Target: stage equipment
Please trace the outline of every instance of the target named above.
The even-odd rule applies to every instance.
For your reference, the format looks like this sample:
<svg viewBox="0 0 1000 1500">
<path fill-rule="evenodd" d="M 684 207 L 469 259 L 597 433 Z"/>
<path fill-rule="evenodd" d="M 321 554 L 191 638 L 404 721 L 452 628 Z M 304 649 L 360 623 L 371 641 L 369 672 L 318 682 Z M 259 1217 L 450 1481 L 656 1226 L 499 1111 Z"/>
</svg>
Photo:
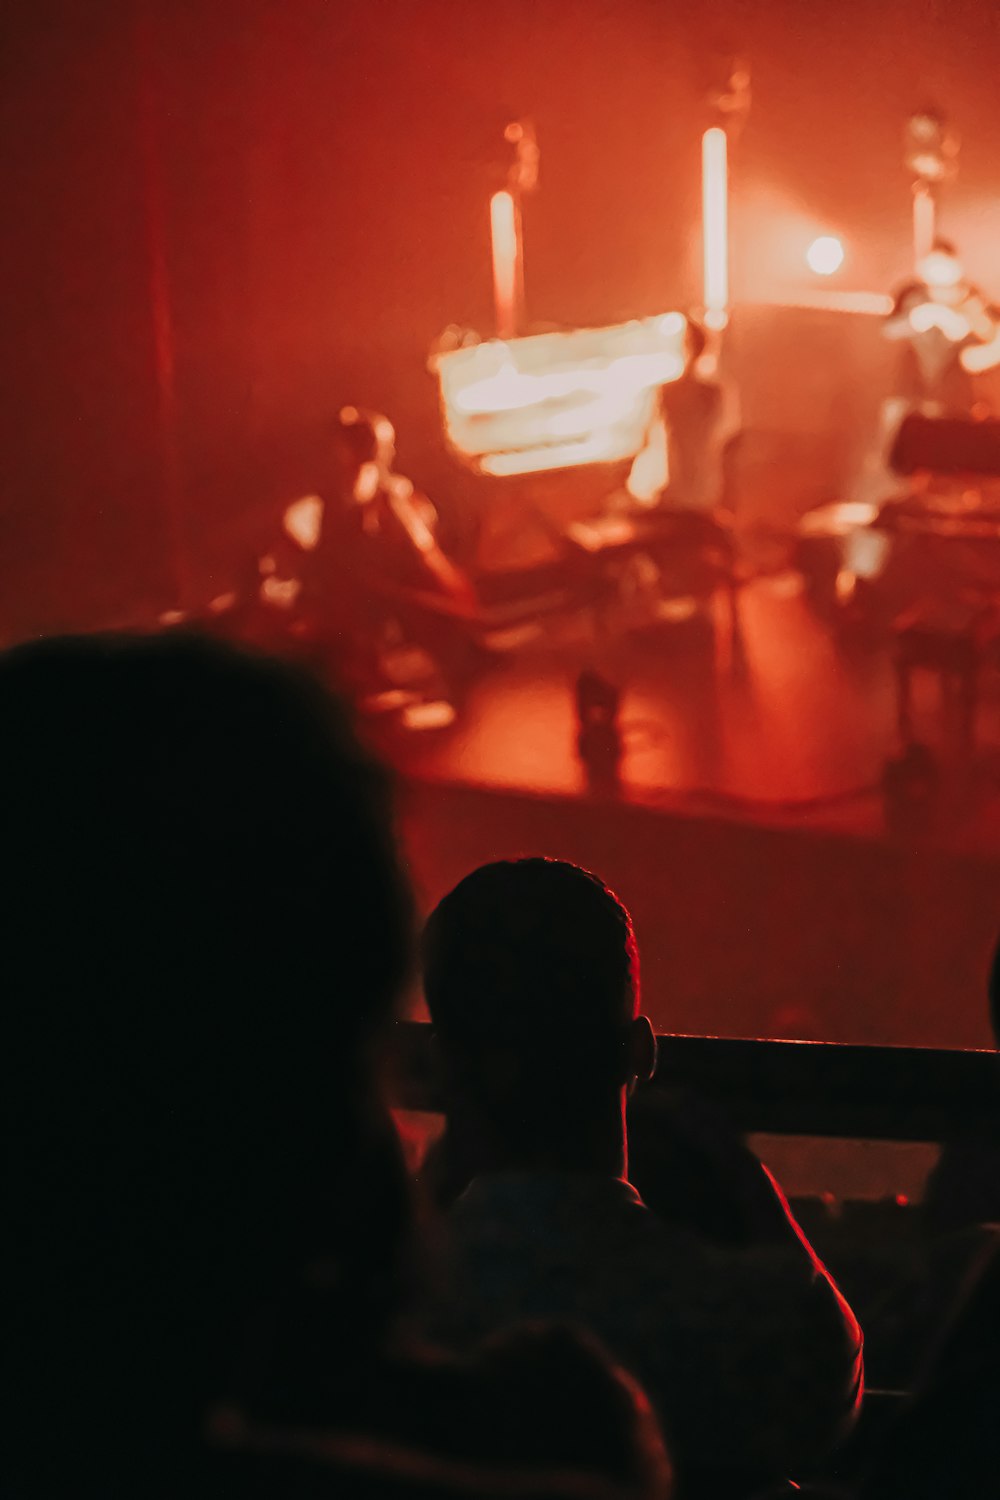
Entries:
<svg viewBox="0 0 1000 1500">
<path fill-rule="evenodd" d="M 521 249 L 517 207 L 511 192 L 501 191 L 493 195 L 490 204 L 491 232 L 496 329 L 498 337 L 505 339 L 515 336 L 519 319 L 518 283 L 520 279 Z"/>
<path fill-rule="evenodd" d="M 577 751 L 591 790 L 611 792 L 618 787 L 623 746 L 618 719 L 621 695 L 619 689 L 593 669 L 582 670 L 577 680 L 575 694 L 578 731 Z"/>
<path fill-rule="evenodd" d="M 909 475 L 919 471 L 952 475 L 959 474 L 1000 477 L 1000 419 L 981 420 L 936 418 L 913 413 L 901 423 L 890 454 L 890 467 L 897 473 Z"/>
<path fill-rule="evenodd" d="M 706 329 L 718 336 L 727 325 L 730 311 L 729 260 L 729 145 L 738 138 L 749 113 L 751 98 L 750 70 L 745 60 L 723 53 L 715 53 L 711 65 L 711 81 L 706 95 L 712 122 L 702 135 L 702 174 L 703 322 Z"/>
<path fill-rule="evenodd" d="M 686 319 L 673 312 L 606 328 L 573 330 L 463 347 L 431 356 L 431 367 L 438 377 L 445 432 L 453 452 L 475 471 L 496 477 L 630 460 L 643 450 L 655 413 L 657 390 L 683 374 Z"/>
<path fill-rule="evenodd" d="M 929 749 L 920 743 L 910 742 L 900 755 L 886 761 L 882 776 L 883 803 L 886 828 L 894 837 L 907 838 L 926 836 L 932 833 L 939 819 L 942 787 L 941 771 L 937 761 Z"/>
<path fill-rule="evenodd" d="M 728 143 L 725 129 L 715 126 L 705 131 L 702 142 L 703 297 L 705 326 L 714 331 L 722 330 L 728 322 L 729 312 L 728 177 Z"/>
<path fill-rule="evenodd" d="M 981 673 L 989 661 L 995 663 L 997 646 L 1000 639 L 1000 613 L 990 604 L 943 600 L 918 603 L 894 620 L 898 726 L 903 746 L 914 744 L 912 679 L 918 669 L 933 673 L 940 685 L 942 706 L 958 711 L 958 743 L 966 762 L 974 749 Z"/>
<path fill-rule="evenodd" d="M 522 200 L 537 187 L 540 156 L 532 124 L 524 120 L 508 123 L 503 138 L 513 149 L 513 158 L 508 170 L 505 189 L 493 194 L 490 203 L 490 214 L 496 334 L 501 340 L 516 337 L 525 330 L 525 308 Z"/>
<path fill-rule="evenodd" d="M 904 140 L 904 161 L 913 178 L 913 243 L 914 265 L 918 264 L 931 250 L 936 237 L 937 204 L 936 191 L 956 175 L 958 167 L 959 138 L 956 131 L 934 110 L 929 108 L 914 113 L 907 122 Z"/>
</svg>

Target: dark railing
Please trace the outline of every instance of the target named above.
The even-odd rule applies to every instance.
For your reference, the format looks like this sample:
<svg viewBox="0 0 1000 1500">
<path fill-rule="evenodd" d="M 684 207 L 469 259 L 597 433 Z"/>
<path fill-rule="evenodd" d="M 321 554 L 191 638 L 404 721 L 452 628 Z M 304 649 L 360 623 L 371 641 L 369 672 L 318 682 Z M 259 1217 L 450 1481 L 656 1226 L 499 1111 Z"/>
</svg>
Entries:
<svg viewBox="0 0 1000 1500">
<path fill-rule="evenodd" d="M 1000 1054 L 986 1051 L 959 1051 L 708 1037 L 664 1034 L 659 1037 L 659 1063 L 650 1088 L 690 1088 L 719 1105 L 741 1132 L 933 1142 L 984 1128 L 1000 1129 Z M 403 1021 L 396 1028 L 395 1102 L 402 1108 L 434 1112 L 442 1108 L 429 1024 Z"/>
</svg>

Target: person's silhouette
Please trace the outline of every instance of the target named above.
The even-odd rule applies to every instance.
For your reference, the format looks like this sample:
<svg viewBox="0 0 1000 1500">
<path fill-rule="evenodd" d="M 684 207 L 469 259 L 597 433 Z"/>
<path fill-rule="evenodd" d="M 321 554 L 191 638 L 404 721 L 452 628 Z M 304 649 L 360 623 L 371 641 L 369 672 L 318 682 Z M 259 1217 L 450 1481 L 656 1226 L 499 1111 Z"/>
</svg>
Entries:
<svg viewBox="0 0 1000 1500">
<path fill-rule="evenodd" d="M 17 1271 L 14 1327 L 18 1456 L 36 1491 L 70 1471 L 81 1489 L 111 1493 L 128 1473 L 167 1488 L 189 1469 L 207 1402 L 230 1395 L 249 1313 L 271 1304 L 302 1264 L 343 1288 L 336 1319 L 344 1357 L 379 1335 L 396 1303 L 407 1202 L 390 1120 L 377 1106 L 369 1052 L 390 1013 L 409 961 L 410 898 L 393 842 L 385 777 L 361 750 L 340 708 L 320 688 L 274 664 L 195 639 L 71 639 L 23 647 L 0 658 L 0 817 L 8 894 L 2 906 L 6 1084 Z"/>
<path fill-rule="evenodd" d="M 0 822 L 6 875 L 2 922 L 7 1233 L 5 1351 L 15 1379 L 5 1394 L 4 1493 L 24 1499 L 54 1495 L 301 1497 L 322 1493 L 478 1496 L 504 1486 L 503 1466 L 526 1468 L 523 1494 L 546 1494 L 557 1466 L 570 1496 L 586 1491 L 581 1471 L 651 1500 L 666 1497 L 670 1469 L 643 1400 L 596 1352 L 545 1337 L 467 1367 L 390 1354 L 390 1335 L 407 1291 L 409 1200 L 399 1145 L 376 1078 L 380 1033 L 392 1014 L 411 958 L 411 899 L 395 847 L 386 777 L 362 749 L 340 705 L 306 676 L 215 643 L 179 636 L 59 640 L 0 655 Z M 585 1430 L 518 1397 L 531 1370 L 578 1390 Z"/>
<path fill-rule="evenodd" d="M 654 1070 L 655 1044 L 649 1022 L 639 1014 L 638 954 L 629 913 L 594 875 L 561 860 L 525 859 L 486 865 L 466 877 L 433 911 L 424 934 L 424 990 L 442 1060 L 447 1119 L 442 1179 L 469 1184 L 452 1205 L 431 1251 L 439 1273 L 426 1308 L 426 1326 L 444 1345 L 465 1350 L 498 1327 L 547 1317 L 587 1327 L 644 1383 L 658 1411 L 683 1480 L 721 1468 L 763 1478 L 814 1460 L 849 1424 L 861 1395 L 861 1353 L 859 1328 L 760 1163 L 746 1151 L 739 1157 L 740 1197 L 730 1196 L 729 1214 L 742 1216 L 743 1242 L 726 1248 L 651 1213 L 628 1178 L 625 1096 Z M 720 1184 L 734 1180 L 730 1156 L 708 1140 L 707 1157 L 723 1161 Z"/>
</svg>

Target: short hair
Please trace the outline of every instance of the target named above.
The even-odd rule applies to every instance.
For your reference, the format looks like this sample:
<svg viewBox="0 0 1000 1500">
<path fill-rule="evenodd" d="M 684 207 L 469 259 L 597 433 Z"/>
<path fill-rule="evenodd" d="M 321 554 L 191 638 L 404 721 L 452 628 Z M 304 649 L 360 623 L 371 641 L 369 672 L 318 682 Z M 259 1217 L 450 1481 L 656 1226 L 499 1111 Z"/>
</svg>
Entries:
<svg viewBox="0 0 1000 1500">
<path fill-rule="evenodd" d="M 442 1050 L 471 1064 L 501 1055 L 516 1060 L 520 1085 L 584 1104 L 621 1082 L 621 1059 L 627 1025 L 639 1009 L 639 960 L 631 918 L 623 903 L 598 877 L 572 863 L 546 858 L 527 858 L 484 865 L 465 878 L 441 901 L 426 924 L 423 942 L 424 994 Z M 554 1072 L 548 1041 L 559 1048 L 564 1065 Z"/>
</svg>

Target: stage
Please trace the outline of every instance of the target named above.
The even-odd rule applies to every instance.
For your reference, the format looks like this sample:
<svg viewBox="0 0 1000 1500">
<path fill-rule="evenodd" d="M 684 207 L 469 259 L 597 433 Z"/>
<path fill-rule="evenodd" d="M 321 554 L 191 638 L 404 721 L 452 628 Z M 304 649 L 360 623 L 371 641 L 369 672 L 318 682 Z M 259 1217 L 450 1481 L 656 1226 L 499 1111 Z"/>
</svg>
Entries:
<svg viewBox="0 0 1000 1500">
<path fill-rule="evenodd" d="M 584 629 L 577 640 L 551 640 L 497 665 L 475 685 L 455 727 L 395 740 L 393 756 L 404 778 L 404 835 L 424 908 L 477 863 L 493 858 L 543 852 L 576 860 L 608 878 L 634 912 L 642 952 L 645 1007 L 662 1030 L 952 1047 L 990 1046 L 984 985 L 1000 911 L 1000 804 L 996 791 L 996 750 L 1000 743 L 1000 681 L 984 681 L 976 759 L 965 773 L 956 765 L 935 683 L 921 680 L 916 694 L 918 734 L 942 757 L 950 800 L 948 817 L 930 837 L 888 835 L 879 785 L 885 760 L 899 751 L 890 642 L 843 638 L 812 612 L 795 573 L 750 583 L 741 593 L 739 646 L 713 652 L 709 634 L 690 621 L 619 639 L 601 651 L 598 664 L 623 690 L 621 717 L 625 748 L 620 792 L 594 796 L 576 756 L 573 684 L 588 654 Z"/>
</svg>

